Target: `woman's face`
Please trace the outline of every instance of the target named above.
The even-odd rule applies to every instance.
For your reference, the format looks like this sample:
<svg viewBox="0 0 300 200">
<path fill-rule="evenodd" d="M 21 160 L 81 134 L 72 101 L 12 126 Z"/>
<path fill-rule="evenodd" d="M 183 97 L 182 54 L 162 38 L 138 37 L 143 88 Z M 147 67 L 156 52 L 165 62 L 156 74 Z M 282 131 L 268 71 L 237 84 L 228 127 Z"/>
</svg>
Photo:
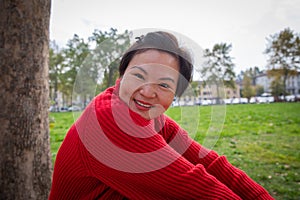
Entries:
<svg viewBox="0 0 300 200">
<path fill-rule="evenodd" d="M 179 64 L 177 59 L 169 53 L 151 49 L 135 55 L 129 63 L 120 83 L 120 90 L 119 94 L 121 99 L 128 105 L 131 110 L 139 114 L 146 119 L 152 119 L 160 115 L 166 111 L 172 102 L 175 94 L 179 75 Z"/>
</svg>

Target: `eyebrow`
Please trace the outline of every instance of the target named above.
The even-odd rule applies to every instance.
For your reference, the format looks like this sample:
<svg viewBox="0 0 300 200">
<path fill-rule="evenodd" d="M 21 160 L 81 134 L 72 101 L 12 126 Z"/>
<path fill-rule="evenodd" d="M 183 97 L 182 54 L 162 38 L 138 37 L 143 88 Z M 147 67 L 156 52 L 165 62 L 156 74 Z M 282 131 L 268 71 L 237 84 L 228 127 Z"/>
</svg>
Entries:
<svg viewBox="0 0 300 200">
<path fill-rule="evenodd" d="M 175 83 L 175 80 L 173 78 L 167 77 L 163 77 L 158 80 L 161 80 L 170 81 L 174 83 Z M 139 69 L 140 70 L 145 74 L 148 75 L 148 72 L 141 67 L 137 66 L 133 66 L 132 69 L 135 68 Z"/>
<path fill-rule="evenodd" d="M 174 83 L 175 83 L 174 79 L 168 77 L 164 77 L 159 79 L 160 80 L 170 81 Z"/>
<path fill-rule="evenodd" d="M 145 74 L 146 74 L 147 76 L 148 72 L 142 68 L 138 66 L 133 66 L 132 69 L 135 68 L 139 69 L 140 70 Z"/>
</svg>

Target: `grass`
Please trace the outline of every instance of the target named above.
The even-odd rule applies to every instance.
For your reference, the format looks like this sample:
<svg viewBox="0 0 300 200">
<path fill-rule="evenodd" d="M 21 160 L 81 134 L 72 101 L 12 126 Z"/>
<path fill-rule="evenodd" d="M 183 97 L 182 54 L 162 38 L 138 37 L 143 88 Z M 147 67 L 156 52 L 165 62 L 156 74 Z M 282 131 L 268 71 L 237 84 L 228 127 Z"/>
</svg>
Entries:
<svg viewBox="0 0 300 200">
<path fill-rule="evenodd" d="M 57 152 L 60 146 L 62 141 L 64 140 L 66 133 L 74 121 L 72 112 L 63 112 L 61 113 L 50 113 L 50 140 L 52 156 L 52 162 L 54 163 Z"/>
<path fill-rule="evenodd" d="M 300 199 L 300 193 L 300 103 L 276 103 L 272 104 L 248 104 L 240 105 L 212 106 L 174 107 L 169 109 L 167 113 L 189 132 L 194 139 L 205 146 L 214 150 L 221 155 L 226 155 L 229 161 L 237 167 L 243 170 L 253 179 L 266 188 L 275 199 Z M 54 119 L 53 127 L 50 129 L 52 157 L 54 163 L 56 153 L 70 126 L 74 121 L 72 113 L 51 113 L 50 118 Z"/>
</svg>

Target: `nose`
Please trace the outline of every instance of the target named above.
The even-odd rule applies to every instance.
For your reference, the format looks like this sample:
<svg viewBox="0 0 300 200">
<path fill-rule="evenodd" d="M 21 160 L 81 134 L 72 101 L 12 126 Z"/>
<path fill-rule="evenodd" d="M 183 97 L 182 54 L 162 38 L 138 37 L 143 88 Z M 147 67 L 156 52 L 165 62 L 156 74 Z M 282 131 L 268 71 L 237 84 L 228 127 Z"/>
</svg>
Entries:
<svg viewBox="0 0 300 200">
<path fill-rule="evenodd" d="M 140 94 L 144 96 L 145 97 L 149 98 L 153 98 L 157 96 L 157 93 L 156 88 L 154 84 L 149 84 L 151 83 L 143 85 L 140 89 Z"/>
</svg>

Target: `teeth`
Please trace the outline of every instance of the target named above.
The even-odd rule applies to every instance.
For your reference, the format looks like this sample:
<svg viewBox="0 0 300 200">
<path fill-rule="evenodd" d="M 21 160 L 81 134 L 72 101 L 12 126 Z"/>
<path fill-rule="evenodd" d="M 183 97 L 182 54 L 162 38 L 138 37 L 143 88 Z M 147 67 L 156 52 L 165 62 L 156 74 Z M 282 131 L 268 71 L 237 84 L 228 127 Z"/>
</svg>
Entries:
<svg viewBox="0 0 300 200">
<path fill-rule="evenodd" d="M 148 108 L 152 108 L 150 107 L 152 106 L 144 104 L 136 100 L 136 103 L 141 106 Z"/>
</svg>

